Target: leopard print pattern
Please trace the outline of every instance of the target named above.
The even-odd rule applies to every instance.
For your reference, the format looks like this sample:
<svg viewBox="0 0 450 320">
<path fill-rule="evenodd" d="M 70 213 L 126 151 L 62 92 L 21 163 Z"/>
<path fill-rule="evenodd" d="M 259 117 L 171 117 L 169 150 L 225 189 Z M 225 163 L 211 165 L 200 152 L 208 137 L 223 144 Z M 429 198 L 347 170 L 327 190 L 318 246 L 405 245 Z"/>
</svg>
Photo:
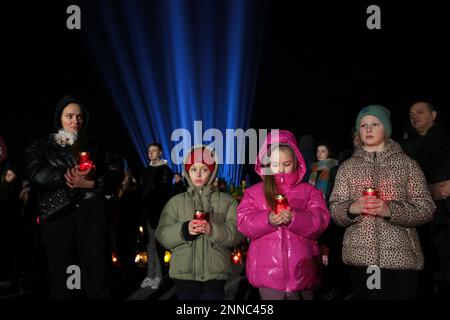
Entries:
<svg viewBox="0 0 450 320">
<path fill-rule="evenodd" d="M 386 148 L 383 152 L 369 153 L 360 147 L 356 148 L 352 157 L 343 163 L 338 170 L 334 187 L 330 199 L 330 209 L 333 219 L 337 224 L 346 228 L 343 243 L 342 258 L 347 265 L 361 266 L 377 265 L 382 268 L 407 270 L 421 270 L 425 264 L 418 236 L 415 228 L 431 220 L 435 210 L 435 206 L 427 186 L 424 175 L 417 163 L 406 155 L 395 141 L 389 140 Z M 353 219 L 348 216 L 348 207 L 362 195 L 367 187 L 376 187 L 380 198 L 388 203 L 392 214 L 390 218 L 385 218 L 360 215 Z"/>
</svg>

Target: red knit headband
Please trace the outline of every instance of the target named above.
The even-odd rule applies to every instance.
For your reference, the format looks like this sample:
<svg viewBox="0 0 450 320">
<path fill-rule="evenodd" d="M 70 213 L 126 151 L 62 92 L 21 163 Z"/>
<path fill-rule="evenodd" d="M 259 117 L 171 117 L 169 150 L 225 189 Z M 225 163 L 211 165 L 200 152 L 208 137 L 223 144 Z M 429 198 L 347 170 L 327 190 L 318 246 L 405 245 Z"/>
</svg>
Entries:
<svg viewBox="0 0 450 320">
<path fill-rule="evenodd" d="M 196 149 L 192 152 L 190 154 L 187 158 L 185 165 L 185 169 L 188 173 L 190 168 L 193 164 L 197 163 L 201 163 L 207 165 L 210 171 L 214 172 L 215 167 L 216 163 L 215 159 L 213 155 L 209 149 L 207 151 L 205 147 L 201 147 Z"/>
</svg>

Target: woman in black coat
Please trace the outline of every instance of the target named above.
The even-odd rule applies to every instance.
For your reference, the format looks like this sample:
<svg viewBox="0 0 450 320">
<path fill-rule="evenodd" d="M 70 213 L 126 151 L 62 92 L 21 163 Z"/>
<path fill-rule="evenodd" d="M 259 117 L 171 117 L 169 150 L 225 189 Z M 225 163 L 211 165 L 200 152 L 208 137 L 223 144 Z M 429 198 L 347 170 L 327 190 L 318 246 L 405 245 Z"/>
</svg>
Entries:
<svg viewBox="0 0 450 320">
<path fill-rule="evenodd" d="M 72 289 L 82 289 L 89 299 L 109 299 L 108 271 L 111 259 L 108 243 L 108 222 L 103 195 L 112 194 L 122 179 L 123 174 L 120 162 L 114 157 L 105 157 L 105 153 L 85 131 L 89 118 L 86 108 L 80 101 L 70 96 L 64 96 L 57 105 L 55 112 L 55 125 L 59 132 L 35 143 L 26 150 L 26 174 L 32 189 L 37 195 L 37 211 L 40 216 L 40 229 L 49 269 L 50 299 L 70 299 Z M 81 155 L 89 154 L 91 162 L 83 160 Z"/>
</svg>

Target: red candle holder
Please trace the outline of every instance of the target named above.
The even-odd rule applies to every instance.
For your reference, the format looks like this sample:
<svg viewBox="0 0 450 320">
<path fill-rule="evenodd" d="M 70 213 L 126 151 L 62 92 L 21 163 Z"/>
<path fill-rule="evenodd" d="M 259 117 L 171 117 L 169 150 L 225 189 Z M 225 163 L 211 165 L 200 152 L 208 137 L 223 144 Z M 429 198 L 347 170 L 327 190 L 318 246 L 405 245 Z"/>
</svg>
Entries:
<svg viewBox="0 0 450 320">
<path fill-rule="evenodd" d="M 378 190 L 376 188 L 370 187 L 368 189 L 367 187 L 363 193 L 363 195 L 368 196 L 373 196 L 378 197 Z"/>
<path fill-rule="evenodd" d="M 209 223 L 209 212 L 207 212 L 203 210 L 195 210 L 193 219 L 204 221 L 208 221 Z"/>
<path fill-rule="evenodd" d="M 81 152 L 79 156 L 79 170 L 81 171 L 85 171 L 87 170 L 95 167 L 92 161 L 88 152 Z"/>
<path fill-rule="evenodd" d="M 288 204 L 287 199 L 284 195 L 280 194 L 277 194 L 275 197 L 276 205 L 275 209 L 275 213 L 278 214 L 283 210 L 287 209 L 288 208 Z"/>
<path fill-rule="evenodd" d="M 363 193 L 364 196 L 373 196 L 378 197 L 378 190 L 376 188 L 370 187 L 368 188 L 366 188 Z M 372 217 L 374 216 L 365 213 L 361 215 Z"/>
</svg>

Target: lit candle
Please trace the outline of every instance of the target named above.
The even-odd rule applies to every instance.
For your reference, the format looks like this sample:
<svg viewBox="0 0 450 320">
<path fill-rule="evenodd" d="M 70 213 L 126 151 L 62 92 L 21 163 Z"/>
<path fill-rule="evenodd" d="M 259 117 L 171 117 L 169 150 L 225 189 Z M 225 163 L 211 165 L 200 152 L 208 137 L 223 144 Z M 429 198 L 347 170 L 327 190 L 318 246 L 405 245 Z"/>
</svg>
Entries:
<svg viewBox="0 0 450 320">
<path fill-rule="evenodd" d="M 288 206 L 287 199 L 284 195 L 278 194 L 275 196 L 276 204 L 275 213 L 278 214 L 283 210 L 287 209 Z"/>
<path fill-rule="evenodd" d="M 89 169 L 94 167 L 94 165 L 92 161 L 88 152 L 82 152 L 80 153 L 79 166 L 79 170 L 81 171 L 85 171 Z"/>
<path fill-rule="evenodd" d="M 195 210 L 193 219 L 204 221 L 209 221 L 209 213 L 203 210 Z"/>
</svg>

